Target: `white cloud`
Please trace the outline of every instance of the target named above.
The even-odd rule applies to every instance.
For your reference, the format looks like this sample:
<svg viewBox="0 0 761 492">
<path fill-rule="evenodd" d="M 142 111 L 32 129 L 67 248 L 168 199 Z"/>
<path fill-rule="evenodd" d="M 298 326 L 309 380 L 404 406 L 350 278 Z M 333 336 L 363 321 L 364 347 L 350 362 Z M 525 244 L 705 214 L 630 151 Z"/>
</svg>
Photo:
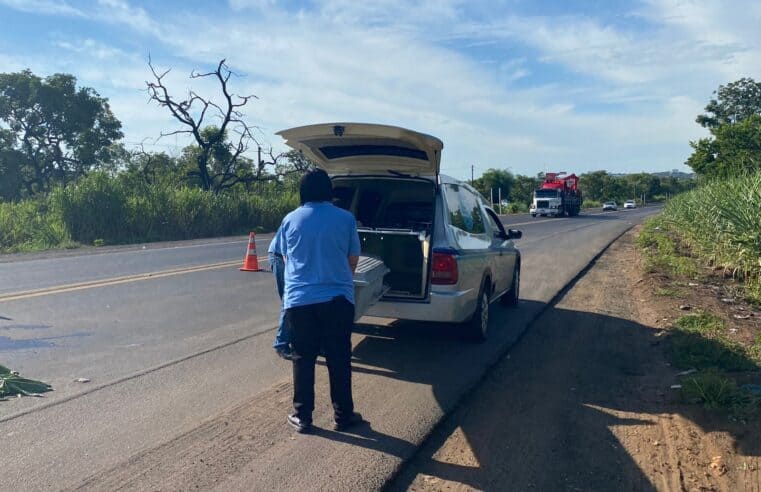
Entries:
<svg viewBox="0 0 761 492">
<path fill-rule="evenodd" d="M 99 7 L 96 17 L 111 23 L 120 24 L 133 29 L 143 34 L 149 34 L 161 38 L 163 34 L 167 31 L 167 25 L 162 26 L 158 23 L 148 14 L 146 10 L 140 7 L 135 7 L 125 0 L 96 0 Z"/>
<path fill-rule="evenodd" d="M 487 21 L 474 19 L 479 6 L 455 0 L 433 1 L 380 0 L 373 2 L 326 0 L 310 10 L 289 11 L 273 0 L 228 0 L 233 12 L 220 12 L 212 23 L 199 14 L 175 12 L 170 19 L 122 0 L 99 0 L 91 15 L 92 20 L 126 27 L 156 47 L 155 65 L 173 68 L 166 82 L 180 96 L 191 86 L 206 95 L 219 94 L 212 81 L 187 79 L 191 69 L 208 70 L 223 57 L 242 76 L 231 79 L 233 90 L 242 94 L 255 93 L 261 98 L 245 108 L 250 121 L 262 127 L 263 140 L 279 144 L 274 132 L 288 126 L 334 120 L 359 120 L 398 124 L 441 136 L 445 143 L 444 169 L 461 176 L 472 162 L 481 168 L 509 165 L 517 172 L 532 174 L 546 165 L 581 171 L 606 167 L 617 171 L 677 168 L 689 154 L 688 141 L 703 134 L 693 120 L 717 85 L 758 67 L 759 34 L 750 28 L 761 16 L 753 5 L 736 15 L 718 12 L 719 4 L 708 0 L 699 4 L 674 0 L 648 1 L 632 13 L 643 28 L 586 16 L 530 17 L 488 9 Z M 124 123 L 128 140 L 133 142 L 172 128 L 172 118 L 161 108 L 145 104 L 146 94 L 140 91 L 149 75 L 144 53 L 131 53 L 86 35 L 84 41 L 56 38 L 57 49 L 67 54 L 47 66 L 63 67 L 110 97 L 115 113 Z M 468 54 L 481 49 L 492 53 L 487 58 Z M 558 66 L 577 75 L 565 80 Z"/>
<path fill-rule="evenodd" d="M 726 79 L 722 83 L 745 76 L 759 77 L 761 73 L 761 52 L 758 48 L 761 43 L 761 4 L 752 1 L 728 3 L 714 0 L 705 0 L 698 2 L 687 0 L 647 0 L 645 8 L 639 12 L 641 16 L 653 22 L 661 23 L 672 38 L 688 40 L 694 50 L 687 54 L 690 58 L 685 58 Z"/>
<path fill-rule="evenodd" d="M 106 44 L 97 41 L 92 39 L 76 40 L 65 40 L 61 39 L 53 43 L 64 50 L 70 51 L 101 60 L 108 61 L 117 61 L 123 58 L 134 58 L 134 55 L 129 54 L 122 50 Z"/>
<path fill-rule="evenodd" d="M 84 17 L 84 12 L 70 5 L 66 1 L 44 0 L 0 0 L 0 4 L 11 8 L 23 12 L 47 15 L 58 15 Z"/>
<path fill-rule="evenodd" d="M 238 11 L 239 10 L 244 10 L 249 9 L 260 10 L 274 7 L 278 1 L 275 0 L 228 0 L 231 9 Z"/>
</svg>

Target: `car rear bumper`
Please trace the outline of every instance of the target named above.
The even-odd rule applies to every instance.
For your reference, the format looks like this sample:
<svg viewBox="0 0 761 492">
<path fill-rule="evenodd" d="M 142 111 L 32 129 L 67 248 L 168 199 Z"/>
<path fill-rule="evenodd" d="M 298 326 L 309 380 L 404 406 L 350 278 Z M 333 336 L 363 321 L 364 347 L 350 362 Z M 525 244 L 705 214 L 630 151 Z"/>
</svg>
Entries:
<svg viewBox="0 0 761 492">
<path fill-rule="evenodd" d="M 430 302 L 414 302 L 380 301 L 369 308 L 365 314 L 369 316 L 407 320 L 455 323 L 467 321 L 475 311 L 477 294 L 473 288 L 464 291 L 442 292 L 431 292 Z"/>
</svg>

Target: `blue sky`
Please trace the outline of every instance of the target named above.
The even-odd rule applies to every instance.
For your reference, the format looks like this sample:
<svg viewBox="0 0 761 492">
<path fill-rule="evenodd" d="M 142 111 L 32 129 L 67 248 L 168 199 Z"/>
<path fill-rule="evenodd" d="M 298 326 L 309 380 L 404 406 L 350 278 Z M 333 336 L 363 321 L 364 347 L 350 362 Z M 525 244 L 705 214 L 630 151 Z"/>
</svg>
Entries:
<svg viewBox="0 0 761 492">
<path fill-rule="evenodd" d="M 245 108 L 247 122 L 259 127 L 258 140 L 278 151 L 284 148 L 275 131 L 292 126 L 329 121 L 361 121 L 399 125 L 435 135 L 444 140 L 443 171 L 459 178 L 469 177 L 471 163 L 478 173 L 490 167 L 508 168 L 517 173 L 532 174 L 542 170 L 635 172 L 680 169 L 691 151 L 688 142 L 706 134 L 694 121 L 718 85 L 746 76 L 761 80 L 761 3 L 748 0 L 533 1 L 529 0 L 392 0 L 356 1 L 235 0 L 142 2 L 135 0 L 0 0 L 0 73 L 30 68 L 40 76 L 65 71 L 108 98 L 123 127 L 128 148 L 145 141 L 148 148 L 176 153 L 188 142 L 176 136 L 154 142 L 159 133 L 177 128 L 167 112 L 147 102 L 148 53 L 158 68 L 173 68 L 167 81 L 178 95 L 190 89 L 215 96 L 213 85 L 187 79 L 192 70 L 209 70 L 223 57 L 240 76 L 234 79 L 233 90 L 260 97 Z"/>
</svg>

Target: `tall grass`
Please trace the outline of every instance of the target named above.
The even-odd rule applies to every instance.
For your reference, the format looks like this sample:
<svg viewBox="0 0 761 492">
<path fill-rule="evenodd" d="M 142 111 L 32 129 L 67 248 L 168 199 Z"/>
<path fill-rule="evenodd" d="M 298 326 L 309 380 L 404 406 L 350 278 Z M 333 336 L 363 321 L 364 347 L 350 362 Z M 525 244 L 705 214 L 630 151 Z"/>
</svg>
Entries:
<svg viewBox="0 0 761 492">
<path fill-rule="evenodd" d="M 275 230 L 283 216 L 299 204 L 296 191 L 274 185 L 255 194 L 241 189 L 216 195 L 196 188 L 163 184 L 145 185 L 100 173 L 94 173 L 73 185 L 56 189 L 47 197 L 15 203 L 0 203 L 0 251 L 7 252 L 38 250 L 69 245 L 75 242 L 86 244 L 98 243 L 113 244 L 198 238 L 245 233 L 251 230 Z"/>
<path fill-rule="evenodd" d="M 0 202 L 0 252 L 10 252 L 33 251 L 54 247 L 64 247 L 74 245 L 70 235 L 62 222 L 54 217 L 49 207 L 47 199 L 37 199 L 14 203 L 8 203 Z"/>
<path fill-rule="evenodd" d="M 709 264 L 727 269 L 746 283 L 750 297 L 756 302 L 761 303 L 761 172 L 751 175 L 709 182 L 694 190 L 677 196 L 669 202 L 664 211 L 663 217 L 667 224 L 678 232 L 682 239 L 692 250 L 695 254 Z"/>
</svg>

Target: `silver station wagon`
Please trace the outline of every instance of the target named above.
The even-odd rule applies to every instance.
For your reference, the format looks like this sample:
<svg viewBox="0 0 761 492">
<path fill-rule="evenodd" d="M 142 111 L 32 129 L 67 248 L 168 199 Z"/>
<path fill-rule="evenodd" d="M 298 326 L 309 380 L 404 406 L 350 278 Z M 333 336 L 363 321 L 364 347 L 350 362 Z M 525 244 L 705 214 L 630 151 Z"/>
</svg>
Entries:
<svg viewBox="0 0 761 492">
<path fill-rule="evenodd" d="M 467 184 L 439 173 L 443 142 L 432 136 L 393 126 L 355 123 L 327 123 L 294 128 L 279 132 L 289 146 L 309 157 L 328 173 L 333 181 L 336 205 L 351 211 L 357 219 L 363 254 L 379 257 L 390 270 L 384 279 L 388 289 L 380 300 L 363 314 L 379 317 L 433 322 L 462 323 L 466 333 L 471 339 L 482 340 L 488 337 L 490 304 L 499 299 L 506 305 L 517 305 L 519 296 L 521 256 L 512 239 L 521 238 L 521 231 L 505 230 L 497 215 L 478 192 Z"/>
</svg>

